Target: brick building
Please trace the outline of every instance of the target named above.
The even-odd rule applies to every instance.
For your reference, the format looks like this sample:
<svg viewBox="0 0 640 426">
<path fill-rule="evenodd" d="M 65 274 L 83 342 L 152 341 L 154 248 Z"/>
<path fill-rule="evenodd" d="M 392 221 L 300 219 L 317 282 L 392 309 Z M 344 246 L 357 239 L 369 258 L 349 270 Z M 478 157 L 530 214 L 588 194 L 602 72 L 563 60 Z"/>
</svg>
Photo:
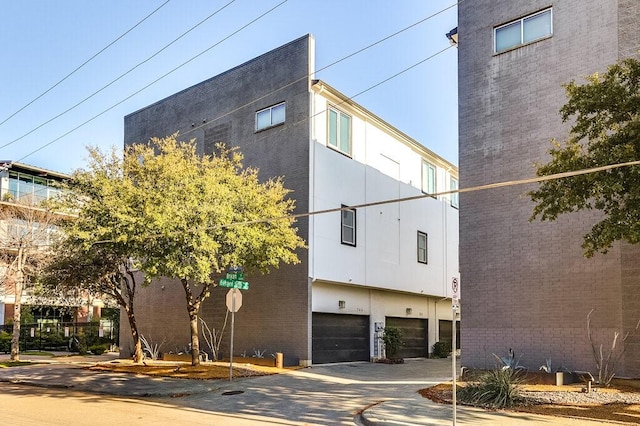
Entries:
<svg viewBox="0 0 640 426">
<path fill-rule="evenodd" d="M 595 365 L 586 330 L 586 316 L 593 308 L 592 326 L 597 342 L 609 348 L 615 331 L 631 331 L 640 316 L 640 248 L 617 243 L 608 254 L 586 259 L 582 256 L 581 240 L 597 219 L 597 214 L 587 212 L 562 215 L 556 222 L 528 222 L 534 207 L 526 193 L 536 186 L 513 186 L 504 188 L 460 194 L 460 263 L 464 294 L 462 326 L 462 364 L 471 367 L 494 367 L 493 353 L 504 355 L 511 348 L 522 357 L 521 363 L 534 371 L 550 357 L 554 367 L 594 371 Z M 519 180 L 535 176 L 534 164 L 548 161 L 551 138 L 565 139 L 570 125 L 562 123 L 559 110 L 566 101 L 563 84 L 596 72 L 601 72 L 622 57 L 636 54 L 640 48 L 640 2 L 629 0 L 534 0 L 528 1 L 480 0 L 458 4 L 459 68 L 459 163 L 462 187 L 467 188 L 488 183 Z M 617 370 L 620 376 L 640 376 L 640 335 L 630 335 Z"/>
<path fill-rule="evenodd" d="M 284 352 L 286 364 L 301 364 L 362 360 L 381 357 L 380 329 L 387 324 L 403 328 L 407 342 L 402 356 L 425 356 L 435 341 L 451 339 L 450 279 L 457 276 L 458 197 L 442 196 L 300 218 L 296 226 L 309 247 L 299 253 L 301 264 L 284 266 L 267 275 L 246 277 L 251 286 L 243 297 L 242 308 L 235 317 L 235 348 L 250 355 L 255 351 Z M 457 168 L 322 81 L 314 80 L 314 38 L 307 35 L 125 117 L 125 145 L 179 132 L 183 140 L 195 139 L 199 152 L 210 153 L 218 141 L 241 149 L 246 165 L 259 168 L 262 179 L 281 175 L 296 201 L 297 213 L 360 205 L 372 202 L 445 191 L 457 186 Z M 189 328 L 181 285 L 162 279 L 139 295 L 136 310 L 140 333 L 158 340 L 167 339 L 166 351 L 188 343 Z M 225 317 L 225 288 L 214 288 L 210 299 L 205 302 L 201 315 L 210 327 L 220 328 Z M 122 343 L 128 339 L 127 330 L 121 331 Z M 228 345 L 228 328 L 223 345 Z"/>
</svg>

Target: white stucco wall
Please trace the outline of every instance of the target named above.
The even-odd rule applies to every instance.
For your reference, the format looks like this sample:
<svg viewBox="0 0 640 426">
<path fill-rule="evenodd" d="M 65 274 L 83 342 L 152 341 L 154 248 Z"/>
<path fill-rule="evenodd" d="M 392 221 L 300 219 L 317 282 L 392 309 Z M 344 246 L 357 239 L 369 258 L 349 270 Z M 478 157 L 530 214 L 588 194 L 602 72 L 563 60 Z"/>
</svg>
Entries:
<svg viewBox="0 0 640 426">
<path fill-rule="evenodd" d="M 310 228 L 310 273 L 311 279 L 442 297 L 451 297 L 451 278 L 458 275 L 458 210 L 451 207 L 447 195 L 437 199 L 431 198 L 359 208 L 356 214 L 356 247 L 340 244 L 340 212 L 314 216 Z M 423 158 L 436 165 L 438 191 L 446 191 L 449 187 L 449 171 L 438 165 L 427 150 L 419 152 L 343 105 L 342 109 L 352 116 L 352 158 L 326 146 L 326 109 L 330 102 L 324 96 L 316 95 L 312 145 L 312 211 L 338 208 L 342 205 L 350 206 L 421 195 L 421 170 Z M 417 263 L 417 231 L 428 233 L 428 264 Z"/>
</svg>

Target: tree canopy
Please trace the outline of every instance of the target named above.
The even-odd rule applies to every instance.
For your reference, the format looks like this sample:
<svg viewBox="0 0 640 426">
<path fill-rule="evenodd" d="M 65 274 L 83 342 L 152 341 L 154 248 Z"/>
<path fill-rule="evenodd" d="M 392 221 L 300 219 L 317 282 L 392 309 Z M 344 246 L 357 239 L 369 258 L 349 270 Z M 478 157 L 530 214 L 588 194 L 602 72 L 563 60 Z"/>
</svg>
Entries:
<svg viewBox="0 0 640 426">
<path fill-rule="evenodd" d="M 198 314 L 202 301 L 210 295 L 210 287 L 215 285 L 214 278 L 232 266 L 240 265 L 248 272 L 266 272 L 282 263 L 298 263 L 296 250 L 305 244 L 297 234 L 290 216 L 294 206 L 280 178 L 260 182 L 257 169 L 242 167 L 242 154 L 219 145 L 214 155 L 198 155 L 194 142 L 179 142 L 176 134 L 162 139 L 153 139 L 146 144 L 135 144 L 127 146 L 122 157 L 115 150 L 107 155 L 91 147 L 89 168 L 73 173 L 65 205 L 78 213 L 78 219 L 69 225 L 66 230 L 73 245 L 79 247 L 89 259 L 103 256 L 115 262 L 112 273 L 127 259 L 134 259 L 147 284 L 160 277 L 177 278 L 184 288 L 190 325 L 193 364 L 199 363 Z M 93 276 L 99 278 L 106 270 L 101 269 Z"/>
<path fill-rule="evenodd" d="M 573 80 L 565 86 L 568 101 L 560 110 L 562 121 L 572 123 L 568 138 L 564 142 L 552 141 L 554 147 L 550 150 L 551 162 L 537 165 L 537 175 L 542 176 L 640 160 L 640 62 L 634 58 L 626 58 L 609 67 L 606 73 L 589 75 L 582 85 Z M 597 210 L 603 213 L 602 219 L 594 225 L 584 237 L 582 248 L 586 257 L 591 257 L 597 252 L 606 253 L 615 241 L 623 240 L 633 244 L 640 242 L 640 166 L 630 166 L 543 182 L 538 189 L 530 192 L 531 199 L 536 203 L 531 220 L 537 219 L 554 221 L 561 214 L 584 210 Z"/>
</svg>

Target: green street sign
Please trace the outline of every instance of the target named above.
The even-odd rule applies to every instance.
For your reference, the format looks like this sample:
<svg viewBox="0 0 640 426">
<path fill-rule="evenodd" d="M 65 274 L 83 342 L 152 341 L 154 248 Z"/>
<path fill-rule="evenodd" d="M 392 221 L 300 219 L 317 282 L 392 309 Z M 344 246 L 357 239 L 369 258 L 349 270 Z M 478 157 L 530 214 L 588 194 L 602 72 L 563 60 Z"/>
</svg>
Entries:
<svg viewBox="0 0 640 426">
<path fill-rule="evenodd" d="M 228 280 L 243 281 L 244 279 L 244 273 L 240 271 L 231 271 L 226 274 L 226 279 Z"/>
<path fill-rule="evenodd" d="M 222 278 L 224 279 L 220 279 L 219 286 L 221 287 L 230 288 L 234 288 L 242 290 L 248 290 L 249 286 L 249 283 L 245 281 L 239 280 L 230 279 L 226 279 Z"/>
</svg>

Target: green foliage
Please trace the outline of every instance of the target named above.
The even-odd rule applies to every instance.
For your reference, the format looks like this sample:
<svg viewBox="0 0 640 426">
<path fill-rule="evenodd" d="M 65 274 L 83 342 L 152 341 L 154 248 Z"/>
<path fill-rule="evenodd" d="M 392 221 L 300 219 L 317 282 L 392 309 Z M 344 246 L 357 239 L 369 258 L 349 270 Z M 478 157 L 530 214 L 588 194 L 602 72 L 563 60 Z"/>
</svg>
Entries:
<svg viewBox="0 0 640 426">
<path fill-rule="evenodd" d="M 399 350 L 404 344 L 402 332 L 399 328 L 395 327 L 385 327 L 382 338 L 384 343 L 385 349 L 385 354 L 387 358 L 395 358 Z"/>
<path fill-rule="evenodd" d="M 451 342 L 437 341 L 432 347 L 432 358 L 447 358 L 452 351 Z"/>
<path fill-rule="evenodd" d="M 20 323 L 23 324 L 32 324 L 36 322 L 30 307 L 28 306 L 22 305 L 21 308 L 21 312 Z"/>
<path fill-rule="evenodd" d="M 242 265 L 246 273 L 258 272 L 265 273 L 283 263 L 298 263 L 296 250 L 304 246 L 303 240 L 297 236 L 294 220 L 289 217 L 295 207 L 280 179 L 258 180 L 258 170 L 243 167 L 241 153 L 218 146 L 216 155 L 199 155 L 193 142 L 181 142 L 173 135 L 163 139 L 153 139 L 147 144 L 135 144 L 127 147 L 121 157 L 114 149 L 109 156 L 92 147 L 90 151 L 89 169 L 74 172 L 61 207 L 78 215 L 77 219 L 64 225 L 67 236 L 51 271 L 49 282 L 82 283 L 83 288 L 112 295 L 125 310 L 134 292 L 130 287 L 127 294 L 120 293 L 123 283 L 130 284 L 132 266 L 142 272 L 146 284 L 159 277 L 179 278 L 186 292 L 190 321 L 197 328 L 197 312 L 202 301 L 210 295 L 208 288 L 214 284 L 213 279 L 231 266 Z M 192 337 L 197 343 L 197 330 L 192 329 Z"/>
<path fill-rule="evenodd" d="M 102 343 L 103 344 L 95 344 L 88 347 L 88 350 L 95 355 L 101 355 L 107 351 L 110 345 Z"/>
<path fill-rule="evenodd" d="M 11 342 L 12 336 L 11 334 L 4 331 L 0 331 L 0 352 L 9 353 L 11 349 Z"/>
<path fill-rule="evenodd" d="M 536 165 L 538 176 L 635 161 L 640 158 L 640 63 L 636 58 L 623 59 L 610 67 L 605 74 L 588 76 L 586 84 L 579 84 L 573 81 L 565 86 L 568 101 L 560 110 L 563 121 L 573 121 L 569 137 L 563 144 L 553 141 L 554 145 L 550 152 L 552 158 L 550 162 Z M 597 252 L 606 253 L 615 241 L 624 240 L 633 244 L 640 242 L 640 166 L 629 166 L 543 182 L 538 189 L 528 194 L 536 204 L 531 219 L 554 220 L 561 214 L 584 210 L 597 210 L 603 213 L 603 219 L 596 223 L 585 237 L 582 246 L 585 256 L 590 257 Z"/>
<path fill-rule="evenodd" d="M 516 370 L 507 368 L 490 371 L 480 376 L 477 382 L 469 383 L 467 386 L 461 387 L 457 394 L 461 401 L 472 404 L 476 404 L 496 408 L 510 407 L 517 403 L 520 399 L 520 393 L 519 386 L 522 382 L 522 375 Z"/>
</svg>

